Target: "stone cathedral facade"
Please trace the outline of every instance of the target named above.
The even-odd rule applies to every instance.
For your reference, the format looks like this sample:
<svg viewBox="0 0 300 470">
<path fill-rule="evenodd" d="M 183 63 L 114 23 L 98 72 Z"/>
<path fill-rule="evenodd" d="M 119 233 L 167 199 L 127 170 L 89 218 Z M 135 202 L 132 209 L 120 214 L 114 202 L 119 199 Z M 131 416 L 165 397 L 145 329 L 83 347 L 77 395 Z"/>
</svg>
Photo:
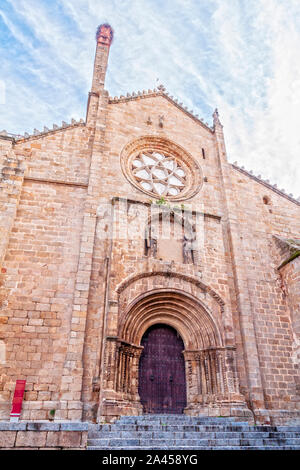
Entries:
<svg viewBox="0 0 300 470">
<path fill-rule="evenodd" d="M 167 93 L 164 87 L 113 98 L 103 88 L 113 33 L 108 24 L 98 27 L 95 61 L 91 91 L 88 98 L 86 119 L 24 136 L 0 135 L 0 419 L 8 420 L 16 379 L 26 379 L 26 385 L 21 419 L 44 421 L 54 409 L 56 420 L 111 421 L 122 415 L 139 415 L 145 413 L 183 413 L 195 416 L 235 416 L 253 423 L 296 423 L 300 417 L 300 388 L 299 371 L 300 335 L 300 202 L 257 177 L 227 160 L 223 131 L 217 110 L 213 114 L 212 128 Z"/>
</svg>

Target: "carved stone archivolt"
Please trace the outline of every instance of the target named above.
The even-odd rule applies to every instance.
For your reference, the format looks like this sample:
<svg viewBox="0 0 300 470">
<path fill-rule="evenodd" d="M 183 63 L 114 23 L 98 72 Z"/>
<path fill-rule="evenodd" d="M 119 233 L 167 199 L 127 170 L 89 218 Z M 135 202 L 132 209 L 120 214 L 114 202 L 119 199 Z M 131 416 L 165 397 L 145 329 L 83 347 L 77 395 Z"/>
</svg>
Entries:
<svg viewBox="0 0 300 470">
<path fill-rule="evenodd" d="M 155 136 L 145 136 L 128 143 L 122 151 L 120 157 L 121 165 L 124 175 L 136 188 L 153 197 L 159 198 L 163 197 L 169 200 L 183 200 L 193 196 L 202 188 L 203 178 L 201 169 L 192 156 L 181 147 L 170 140 Z"/>
<path fill-rule="evenodd" d="M 139 345 L 143 335 L 148 328 L 157 323 L 164 323 L 176 329 L 182 338 L 186 349 L 202 349 L 221 346 L 223 345 L 223 337 L 219 329 L 217 324 L 208 310 L 204 308 L 203 304 L 193 296 L 174 289 L 170 290 L 162 289 L 158 289 L 140 297 L 133 302 L 126 311 L 121 314 L 119 324 L 119 337 L 128 343 Z"/>
</svg>

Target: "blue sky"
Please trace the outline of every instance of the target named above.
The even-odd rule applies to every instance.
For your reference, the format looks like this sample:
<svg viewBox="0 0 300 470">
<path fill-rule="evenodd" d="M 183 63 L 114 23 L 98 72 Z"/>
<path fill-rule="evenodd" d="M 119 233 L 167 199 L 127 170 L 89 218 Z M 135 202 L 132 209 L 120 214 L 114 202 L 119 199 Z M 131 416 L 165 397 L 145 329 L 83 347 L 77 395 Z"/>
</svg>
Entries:
<svg viewBox="0 0 300 470">
<path fill-rule="evenodd" d="M 167 90 L 211 125 L 213 111 L 217 106 L 224 129 L 229 161 L 234 161 L 298 197 L 300 193 L 300 138 L 299 123 L 300 101 L 300 0 L 72 0 L 2 0 L 0 6 L 0 128 L 13 133 L 32 133 L 34 128 L 40 129 L 74 119 L 85 118 L 87 97 L 91 84 L 95 46 L 95 32 L 98 24 L 109 22 L 116 32 L 110 54 L 106 88 L 112 96 L 155 87 L 157 77 Z"/>
</svg>

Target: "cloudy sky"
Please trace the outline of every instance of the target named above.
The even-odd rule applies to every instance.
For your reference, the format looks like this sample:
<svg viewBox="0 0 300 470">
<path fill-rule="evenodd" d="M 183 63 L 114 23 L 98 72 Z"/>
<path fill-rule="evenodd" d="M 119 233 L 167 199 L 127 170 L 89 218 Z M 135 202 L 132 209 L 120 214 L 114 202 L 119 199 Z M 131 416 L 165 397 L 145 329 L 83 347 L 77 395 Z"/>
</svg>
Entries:
<svg viewBox="0 0 300 470">
<path fill-rule="evenodd" d="M 229 162 L 234 161 L 298 197 L 300 193 L 300 53 L 300 0 L 50 0 L 0 0 L 0 128 L 13 133 L 32 133 L 34 128 L 41 129 L 72 119 L 85 118 L 87 96 L 91 83 L 95 46 L 95 32 L 98 24 L 109 22 L 115 30 L 115 38 L 111 49 L 105 89 L 113 96 L 156 87 L 157 79 L 176 97 L 211 125 L 213 110 L 218 107 L 225 134 Z"/>
</svg>

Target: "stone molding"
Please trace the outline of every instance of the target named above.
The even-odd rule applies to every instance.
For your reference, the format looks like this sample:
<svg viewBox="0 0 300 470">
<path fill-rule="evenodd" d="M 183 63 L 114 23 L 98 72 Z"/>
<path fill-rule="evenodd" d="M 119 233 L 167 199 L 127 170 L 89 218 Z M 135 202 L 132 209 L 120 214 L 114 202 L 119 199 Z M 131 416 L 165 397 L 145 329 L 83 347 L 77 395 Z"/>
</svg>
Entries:
<svg viewBox="0 0 300 470">
<path fill-rule="evenodd" d="M 119 331 L 119 336 L 122 340 L 132 344 L 139 345 L 142 337 L 144 333 L 150 326 L 159 322 L 168 324 L 176 329 L 180 333 L 186 348 L 192 347 L 198 349 L 206 349 L 210 347 L 218 347 L 223 346 L 224 340 L 221 333 L 220 328 L 214 317 L 206 305 L 194 296 L 178 289 L 170 288 L 162 288 L 153 290 L 134 299 L 124 312 L 120 312 Z"/>
<path fill-rule="evenodd" d="M 156 276 L 173 277 L 189 282 L 195 285 L 213 297 L 213 299 L 217 301 L 220 306 L 221 310 L 223 311 L 225 303 L 221 297 L 211 288 L 198 278 L 178 272 L 171 272 L 168 270 L 164 271 L 156 271 L 137 273 L 132 275 L 128 277 L 119 284 L 116 288 L 117 294 L 121 294 L 125 288 L 126 288 L 132 283 L 143 278 Z"/>
</svg>

